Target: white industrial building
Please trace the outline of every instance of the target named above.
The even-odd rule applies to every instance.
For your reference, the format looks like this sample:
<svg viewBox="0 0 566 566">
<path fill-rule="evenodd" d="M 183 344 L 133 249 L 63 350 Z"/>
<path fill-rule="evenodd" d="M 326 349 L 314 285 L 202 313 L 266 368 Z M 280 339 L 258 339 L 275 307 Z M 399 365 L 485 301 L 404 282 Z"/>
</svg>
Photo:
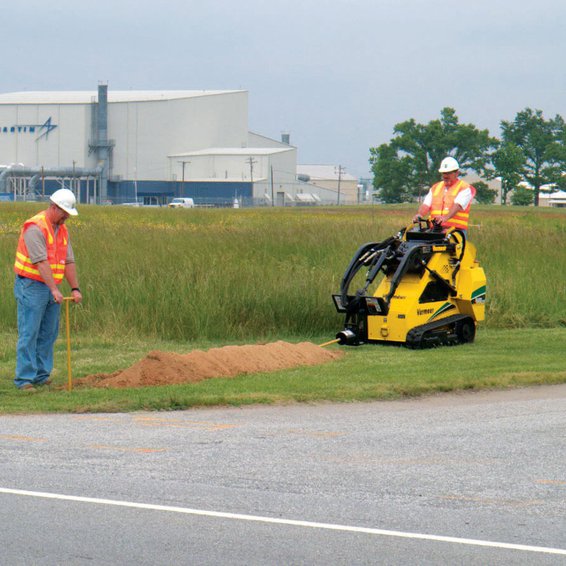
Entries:
<svg viewBox="0 0 566 566">
<path fill-rule="evenodd" d="M 335 198 L 334 192 L 297 181 L 297 149 L 287 143 L 262 136 L 248 131 L 248 92 L 243 90 L 217 91 L 109 91 L 106 85 L 99 85 L 98 90 L 91 92 L 23 92 L 0 94 L 0 198 L 13 200 L 42 198 L 64 185 L 75 191 L 80 202 L 105 203 L 143 202 L 147 204 L 164 204 L 174 197 L 193 197 L 197 203 L 217 204 L 231 202 L 235 199 L 252 204 L 299 204 L 307 200 L 332 203 Z M 314 194 L 310 200 L 303 196 Z"/>
<path fill-rule="evenodd" d="M 547 207 L 566 208 L 566 191 L 555 190 L 554 192 L 539 193 L 539 206 L 543 207 Z"/>
<path fill-rule="evenodd" d="M 342 166 L 313 164 L 297 165 L 297 173 L 298 179 L 318 187 L 323 188 L 334 193 L 334 204 L 359 204 L 366 200 L 364 188 L 359 182 L 358 178 L 346 172 Z"/>
</svg>

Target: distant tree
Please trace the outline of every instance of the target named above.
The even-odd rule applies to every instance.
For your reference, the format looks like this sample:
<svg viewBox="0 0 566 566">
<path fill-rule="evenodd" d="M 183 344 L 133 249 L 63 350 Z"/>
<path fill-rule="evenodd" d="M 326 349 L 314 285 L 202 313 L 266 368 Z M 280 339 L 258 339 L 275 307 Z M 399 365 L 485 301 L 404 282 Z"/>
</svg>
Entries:
<svg viewBox="0 0 566 566">
<path fill-rule="evenodd" d="M 475 200 L 481 204 L 492 204 L 495 200 L 496 195 L 497 191 L 489 188 L 486 182 L 481 181 L 473 182 L 473 185 L 476 190 Z"/>
<path fill-rule="evenodd" d="M 553 159 L 559 164 L 560 170 L 560 174 L 556 175 L 553 181 L 553 190 L 566 190 L 566 124 L 562 118 L 560 117 L 564 126 L 561 132 L 557 134 L 557 143 L 553 145 L 553 146 L 549 152 Z"/>
<path fill-rule="evenodd" d="M 370 162 L 374 176 L 373 183 L 376 191 L 384 202 L 390 203 L 411 201 L 425 194 L 430 186 L 439 180 L 438 168 L 442 159 L 448 155 L 456 157 L 464 174 L 468 168 L 482 174 L 487 166 L 489 150 L 495 146 L 496 140 L 489 136 L 488 130 L 479 130 L 471 124 L 460 124 L 453 108 L 443 108 L 440 119 L 434 120 L 425 125 L 419 124 L 413 119 L 397 124 L 394 129 L 394 138 L 387 144 L 383 144 L 376 148 L 370 148 Z"/>
<path fill-rule="evenodd" d="M 502 121 L 501 126 L 503 144 L 513 144 L 521 149 L 524 155 L 524 162 L 520 170 L 521 178 L 532 187 L 534 205 L 538 206 L 541 186 L 549 184 L 563 185 L 564 181 L 562 174 L 566 169 L 566 125 L 562 117 L 558 115 L 554 118 L 549 120 L 545 119 L 541 110 L 534 110 L 528 108 L 518 113 L 512 122 Z"/>
<path fill-rule="evenodd" d="M 511 195 L 511 204 L 518 206 L 530 206 L 533 202 L 533 198 L 534 194 L 533 190 L 520 186 L 514 190 Z"/>
<path fill-rule="evenodd" d="M 525 166 L 526 158 L 521 148 L 512 142 L 505 142 L 500 144 L 492 156 L 492 161 L 494 169 L 487 177 L 492 178 L 499 177 L 501 181 L 501 205 L 507 205 L 507 195 L 516 189 L 523 178 L 522 173 Z"/>
<path fill-rule="evenodd" d="M 411 200 L 410 184 L 409 179 L 413 173 L 410 162 L 406 159 L 399 159 L 394 148 L 388 145 L 384 144 L 375 150 L 382 157 L 373 166 L 374 180 L 373 182 L 376 196 L 383 202 L 388 203 L 398 203 Z M 380 179 L 377 184 L 376 179 Z"/>
</svg>

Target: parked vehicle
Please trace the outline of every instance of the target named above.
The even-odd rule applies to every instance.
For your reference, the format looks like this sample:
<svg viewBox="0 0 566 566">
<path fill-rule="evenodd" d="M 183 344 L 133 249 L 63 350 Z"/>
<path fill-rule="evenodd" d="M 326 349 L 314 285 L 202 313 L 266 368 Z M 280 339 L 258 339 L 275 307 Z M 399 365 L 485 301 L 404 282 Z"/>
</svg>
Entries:
<svg viewBox="0 0 566 566">
<path fill-rule="evenodd" d="M 168 207 L 173 208 L 193 208 L 195 207 L 194 200 L 191 198 L 174 198 L 168 205 Z"/>
</svg>

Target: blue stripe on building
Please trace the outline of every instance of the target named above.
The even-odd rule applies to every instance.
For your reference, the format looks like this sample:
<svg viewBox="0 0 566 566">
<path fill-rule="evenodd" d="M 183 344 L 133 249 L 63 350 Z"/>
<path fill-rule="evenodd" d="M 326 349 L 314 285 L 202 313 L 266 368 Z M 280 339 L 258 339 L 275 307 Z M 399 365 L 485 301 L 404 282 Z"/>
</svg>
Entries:
<svg viewBox="0 0 566 566">
<path fill-rule="evenodd" d="M 108 181 L 108 199 L 113 204 L 119 204 L 136 201 L 145 204 L 154 204 L 165 205 L 176 197 L 192 197 L 196 204 L 209 204 L 219 206 L 231 205 L 234 198 L 243 199 L 251 199 L 253 195 L 253 188 L 251 182 L 196 182 L 137 181 L 125 180 L 116 182 Z M 80 192 L 79 203 L 93 202 L 95 185 L 92 179 L 88 182 L 82 178 L 76 186 L 74 180 L 72 185 L 67 181 L 64 186 L 68 188 L 73 188 L 78 185 Z M 61 183 L 54 179 L 45 179 L 44 183 L 39 183 L 37 187 L 39 197 L 44 195 L 47 197 L 62 187 Z M 13 193 L 6 193 L 2 195 L 5 200 L 13 200 Z"/>
</svg>

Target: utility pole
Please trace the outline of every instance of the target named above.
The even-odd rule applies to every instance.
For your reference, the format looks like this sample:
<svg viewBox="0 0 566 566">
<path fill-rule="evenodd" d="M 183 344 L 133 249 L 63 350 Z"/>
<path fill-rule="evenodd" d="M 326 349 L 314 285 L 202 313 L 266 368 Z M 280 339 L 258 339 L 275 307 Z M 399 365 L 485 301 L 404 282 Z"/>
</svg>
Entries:
<svg viewBox="0 0 566 566">
<path fill-rule="evenodd" d="M 340 165 L 336 168 L 335 169 L 335 174 L 337 171 L 338 177 L 337 198 L 337 204 L 339 207 L 340 203 L 341 189 L 341 185 L 342 175 L 346 168 Z"/>
<path fill-rule="evenodd" d="M 190 161 L 180 161 L 177 163 L 181 163 L 182 167 L 182 195 L 179 196 L 181 196 L 185 195 L 185 165 L 189 164 L 192 162 Z"/>
<path fill-rule="evenodd" d="M 257 161 L 251 156 L 246 160 L 249 164 L 250 168 L 250 177 L 252 185 L 253 185 L 253 167 L 256 162 L 257 164 Z"/>
<path fill-rule="evenodd" d="M 80 189 L 77 190 L 76 166 L 76 161 L 74 160 L 72 161 L 73 167 L 72 166 L 73 171 L 72 178 L 70 184 L 71 189 L 75 194 L 77 198 L 77 202 L 80 202 Z"/>
<path fill-rule="evenodd" d="M 273 175 L 273 167 L 271 164 L 270 171 L 271 191 L 271 205 L 272 207 L 275 206 L 274 199 L 274 194 Z"/>
</svg>

